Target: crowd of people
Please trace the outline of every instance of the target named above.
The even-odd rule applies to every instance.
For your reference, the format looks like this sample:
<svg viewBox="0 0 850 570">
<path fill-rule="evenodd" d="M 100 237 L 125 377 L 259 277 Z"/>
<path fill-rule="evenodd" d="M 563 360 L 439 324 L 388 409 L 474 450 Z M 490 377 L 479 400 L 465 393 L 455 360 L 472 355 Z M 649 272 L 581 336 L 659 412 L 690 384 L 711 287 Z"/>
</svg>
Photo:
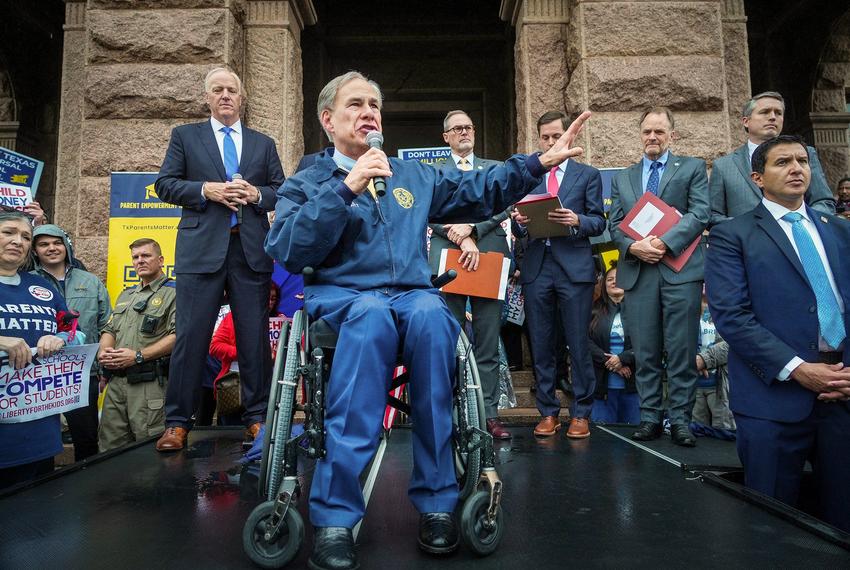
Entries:
<svg viewBox="0 0 850 570">
<path fill-rule="evenodd" d="M 452 515 L 458 497 L 451 446 L 451 388 L 456 338 L 469 317 L 484 399 L 487 430 L 498 440 L 512 437 L 498 417 L 500 344 L 516 346 L 517 334 L 528 334 L 540 420 L 532 433 L 549 438 L 561 430 L 560 359 L 569 350 L 570 406 L 565 437 L 582 440 L 591 436 L 590 422 L 634 424 L 633 440 L 661 438 L 665 419 L 674 444 L 695 446 L 694 424 L 736 438 L 749 486 L 794 504 L 806 458 L 824 480 L 845 480 L 850 471 L 848 447 L 821 434 L 847 423 L 850 377 L 844 368 L 844 301 L 850 276 L 836 256 L 847 256 L 848 223 L 832 215 L 850 217 L 850 178 L 841 179 L 833 196 L 813 148 L 782 134 L 784 101 L 776 91 L 754 95 L 741 112 L 747 143 L 714 161 L 710 176 L 703 160 L 672 153 L 676 119 L 667 107 L 648 108 L 635 127 L 643 154 L 612 178 L 610 211 L 604 211 L 601 172 L 576 160 L 583 151 L 572 145 L 591 113 L 585 112 L 573 121 L 561 111 L 546 112 L 537 120 L 538 152 L 495 161 L 475 155 L 475 124 L 463 109 L 447 113 L 442 136 L 452 152 L 445 164 L 431 165 L 391 158 L 365 142 L 367 133 L 381 130 L 381 87 L 356 71 L 335 78 L 320 92 L 316 115 L 332 146 L 304 159 L 296 174 L 285 180 L 274 141 L 240 123 L 246 94 L 237 74 L 220 67 L 209 72 L 203 87 L 211 119 L 175 128 L 155 187 L 161 200 L 182 206 L 175 261 L 176 280 L 164 274 L 161 247 L 152 239 L 138 239 L 128 246 L 138 283 L 122 292 L 112 307 L 105 285 L 78 263 L 68 234 L 46 221 L 40 207 L 0 213 L 0 317 L 12 320 L 22 304 L 42 303 L 48 317 L 69 309 L 78 312 L 81 336 L 100 347 L 87 405 L 66 415 L 78 460 L 157 434 L 160 453 L 183 450 L 193 426 L 211 422 L 220 379 L 235 377 L 238 407 L 217 414 L 225 424 L 243 423 L 247 442 L 257 436 L 265 417 L 272 365 L 268 328 L 281 294 L 271 277 L 274 259 L 293 274 L 314 266 L 316 282 L 304 291 L 306 309 L 339 332 L 339 344 L 359 349 L 337 351 L 326 397 L 327 456 L 316 464 L 309 507 L 316 534 L 311 564 L 318 568 L 356 568 L 351 529 L 365 512 L 358 478 L 377 444 L 389 380 L 399 352 L 410 369 L 414 459 L 409 495 L 420 514 L 419 546 L 430 554 L 453 552 L 459 540 Z M 462 294 L 440 294 L 429 285 L 446 250 L 458 250 L 463 271 L 476 272 L 483 253 L 497 252 L 512 260 L 512 282 L 523 289 L 526 323 L 506 328 L 502 300 Z M 0 424 L 0 488 L 47 473 L 60 446 L 58 416 L 21 424 Z M 49 317 L 38 326 L 2 331 L 0 347 L 14 368 L 30 362 L 30 346 L 43 355 L 57 351 L 68 340 Z M 681 219 L 664 234 L 635 236 L 626 227 L 647 193 L 676 209 Z M 528 194 L 559 199 L 547 215 L 548 233 L 516 203 Z M 605 268 L 589 242 L 607 230 L 620 258 Z M 803 333 L 774 330 L 797 316 L 785 304 L 804 298 Z M 749 248 L 763 247 L 767 260 L 777 257 L 754 231 L 759 227 L 779 246 L 781 262 L 756 259 Z M 798 212 L 821 237 L 810 247 L 799 235 L 807 229 L 790 214 Z M 847 531 L 847 516 L 823 504 L 823 517 Z M 826 452 L 822 438 L 846 452 Z M 107 389 L 99 422 L 97 397 Z M 377 180 L 386 183 L 386 197 L 376 192 Z M 231 312 L 219 320 L 225 297 Z M 797 278 L 796 289 L 776 285 Z M 50 294 L 28 295 L 33 286 Z M 426 226 L 432 238 L 426 258 Z M 804 257 L 813 251 L 825 264 Z"/>
</svg>

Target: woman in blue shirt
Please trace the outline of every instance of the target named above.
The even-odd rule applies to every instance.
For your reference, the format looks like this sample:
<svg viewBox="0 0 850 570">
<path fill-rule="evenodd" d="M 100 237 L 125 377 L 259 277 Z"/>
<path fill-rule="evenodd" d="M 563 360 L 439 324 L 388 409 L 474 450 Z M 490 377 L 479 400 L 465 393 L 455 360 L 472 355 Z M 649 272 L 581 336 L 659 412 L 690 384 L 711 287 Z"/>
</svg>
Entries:
<svg viewBox="0 0 850 570">
<path fill-rule="evenodd" d="M 23 368 L 32 361 L 31 348 L 37 348 L 38 356 L 46 356 L 54 353 L 65 345 L 64 333 L 58 333 L 56 314 L 67 309 L 63 299 L 43 277 L 19 271 L 29 256 L 32 240 L 32 227 L 28 217 L 17 211 L 0 211 L 0 352 L 6 353 L 2 358 L 4 366 Z M 49 473 L 53 468 L 53 457 L 62 450 L 59 414 L 19 423 L 0 423 L 0 489 Z M 6 384 L 0 382 L 0 400 L 6 398 Z"/>
<path fill-rule="evenodd" d="M 625 291 L 616 285 L 616 264 L 605 273 L 600 298 L 594 303 L 590 328 L 590 348 L 596 376 L 595 398 L 590 418 L 597 423 L 615 423 L 638 424 L 640 420 L 639 398 L 637 394 L 633 375 L 635 362 L 630 340 L 625 334 L 622 318 L 622 302 Z"/>
</svg>

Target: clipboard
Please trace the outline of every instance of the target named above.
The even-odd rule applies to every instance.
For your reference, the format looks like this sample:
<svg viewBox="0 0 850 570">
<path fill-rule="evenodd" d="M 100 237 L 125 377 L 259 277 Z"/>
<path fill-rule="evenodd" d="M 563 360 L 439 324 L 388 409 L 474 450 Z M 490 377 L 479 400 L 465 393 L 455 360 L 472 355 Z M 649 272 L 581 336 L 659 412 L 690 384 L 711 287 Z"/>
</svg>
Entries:
<svg viewBox="0 0 850 570">
<path fill-rule="evenodd" d="M 563 206 L 559 197 L 546 194 L 535 194 L 527 196 L 516 204 L 517 210 L 524 216 L 530 218 L 530 222 L 526 226 L 530 238 L 540 238 L 561 237 L 570 235 L 570 227 L 548 220 L 547 213 Z"/>
<path fill-rule="evenodd" d="M 507 288 L 508 274 L 510 266 L 510 259 L 497 252 L 479 253 L 479 265 L 477 271 L 467 271 L 458 260 L 462 252 L 458 249 L 445 248 L 441 252 L 439 268 L 439 275 L 453 268 L 457 271 L 457 277 L 452 281 L 440 289 L 442 292 L 493 299 L 504 300 Z"/>
</svg>

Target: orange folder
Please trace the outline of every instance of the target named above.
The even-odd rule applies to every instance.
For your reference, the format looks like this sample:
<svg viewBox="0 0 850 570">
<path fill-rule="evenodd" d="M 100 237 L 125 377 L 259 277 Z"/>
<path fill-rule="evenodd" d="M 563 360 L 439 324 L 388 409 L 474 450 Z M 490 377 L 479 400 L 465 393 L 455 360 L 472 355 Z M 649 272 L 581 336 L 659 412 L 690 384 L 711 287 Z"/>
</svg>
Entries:
<svg viewBox="0 0 850 570">
<path fill-rule="evenodd" d="M 496 252 L 481 253 L 479 257 L 479 265 L 477 271 L 467 271 L 458 260 L 462 252 L 460 250 L 446 248 L 441 253 L 439 275 L 450 269 L 455 269 L 458 275 L 454 280 L 440 289 L 443 292 L 501 300 L 505 299 L 510 261 L 503 254 Z"/>
</svg>

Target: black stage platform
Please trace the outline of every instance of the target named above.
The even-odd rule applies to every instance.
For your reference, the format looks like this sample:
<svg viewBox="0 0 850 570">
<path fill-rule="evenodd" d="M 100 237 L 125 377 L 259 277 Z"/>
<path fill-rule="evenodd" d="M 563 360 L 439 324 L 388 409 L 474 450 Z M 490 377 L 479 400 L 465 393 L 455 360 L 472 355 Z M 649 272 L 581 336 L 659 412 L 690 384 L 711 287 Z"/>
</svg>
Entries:
<svg viewBox="0 0 850 570">
<path fill-rule="evenodd" d="M 513 428 L 514 440 L 497 448 L 498 469 L 505 484 L 504 510 L 507 529 L 499 551 L 483 560 L 462 549 L 450 558 L 435 559 L 418 552 L 415 539 L 418 517 L 405 496 L 411 461 L 409 430 L 394 430 L 358 541 L 362 568 L 475 568 L 510 569 L 540 567 L 628 567 L 755 568 L 778 567 L 836 568 L 850 565 L 848 551 L 720 488 L 676 465 L 736 461 L 733 445 L 701 438 L 696 450 L 666 450 L 667 442 L 659 440 L 649 452 L 617 436 L 627 429 L 594 427 L 591 439 L 580 441 L 534 438 L 530 428 Z M 252 568 L 241 548 L 242 525 L 256 502 L 255 478 L 239 471 L 241 430 L 198 430 L 192 431 L 189 450 L 171 455 L 156 454 L 150 441 L 0 499 L 0 568 L 107 568 L 111 569 Z M 306 542 L 293 568 L 304 568 L 312 543 L 309 530 Z M 299 506 L 306 519 L 306 500 Z"/>
</svg>

